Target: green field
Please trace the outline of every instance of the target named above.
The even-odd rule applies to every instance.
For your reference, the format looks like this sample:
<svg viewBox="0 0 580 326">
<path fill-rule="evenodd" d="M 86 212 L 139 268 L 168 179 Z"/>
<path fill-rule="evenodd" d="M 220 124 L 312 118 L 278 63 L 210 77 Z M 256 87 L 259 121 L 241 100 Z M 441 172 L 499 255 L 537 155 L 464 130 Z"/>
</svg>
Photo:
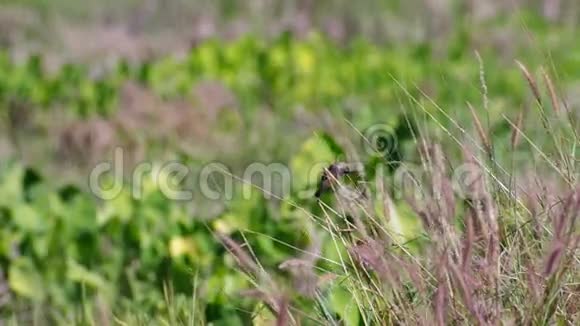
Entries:
<svg viewBox="0 0 580 326">
<path fill-rule="evenodd" d="M 161 34 L 150 53 L 137 46 L 109 57 L 91 52 L 99 37 L 112 31 L 91 29 L 94 42 L 85 41 L 90 54 L 51 44 L 51 33 L 66 24 L 53 20 L 56 11 L 74 22 L 109 18 L 116 22 L 131 16 L 133 2 L 81 8 L 68 1 L 23 1 L 17 5 L 29 9 L 42 20 L 10 29 L 14 21 L 0 19 L 0 295 L 0 325 L 448 325 L 575 325 L 580 319 L 580 185 L 580 53 L 578 7 L 564 0 L 561 20 L 542 17 L 534 5 L 481 20 L 455 2 L 441 18 L 421 7 L 429 21 L 420 23 L 409 6 L 338 3 L 336 7 L 310 3 L 312 24 L 306 32 L 270 28 L 285 10 L 301 13 L 301 5 L 266 10 L 222 0 L 206 8 L 198 2 L 168 5 L 166 17 L 157 12 L 153 24 L 144 18 L 134 39 Z M 221 29 L 181 48 L 183 34 L 168 43 L 160 41 L 173 18 L 181 22 L 202 9 L 226 21 L 247 18 L 248 32 L 228 38 Z M 334 15 L 351 22 L 339 38 L 319 23 Z M 423 27 L 421 37 L 404 39 L 415 22 Z M 347 175 L 332 174 L 332 163 L 348 163 Z M 318 199 L 315 195 L 324 174 L 329 185 Z M 381 21 L 381 17 L 415 20 L 395 25 Z M 428 29 L 447 19 L 454 20 L 440 32 Z M 122 49 L 123 39 L 102 46 Z"/>
</svg>

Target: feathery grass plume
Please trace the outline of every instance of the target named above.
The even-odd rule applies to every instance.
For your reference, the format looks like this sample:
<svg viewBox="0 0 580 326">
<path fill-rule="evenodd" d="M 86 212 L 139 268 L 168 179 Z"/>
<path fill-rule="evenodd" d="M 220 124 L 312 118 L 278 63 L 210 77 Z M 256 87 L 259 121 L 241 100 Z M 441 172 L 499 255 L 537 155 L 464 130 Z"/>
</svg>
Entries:
<svg viewBox="0 0 580 326">
<path fill-rule="evenodd" d="M 555 87 L 554 86 L 551 79 L 545 69 L 541 68 L 543 78 L 547 86 L 552 106 L 553 109 L 556 114 L 560 114 L 560 103 L 557 96 Z"/>
<path fill-rule="evenodd" d="M 406 195 L 405 200 L 407 203 L 411 208 L 418 216 L 422 223 L 423 227 L 427 230 L 428 230 L 432 229 L 435 225 L 435 224 L 432 218 L 427 209 L 426 209 L 420 205 L 419 204 L 416 199 L 411 196 Z"/>
<path fill-rule="evenodd" d="M 447 266 L 450 273 L 451 278 L 459 291 L 465 305 L 468 310 L 474 319 L 481 325 L 485 325 L 486 323 L 483 318 L 482 314 L 480 310 L 476 304 L 475 299 L 473 295 L 474 289 L 472 285 L 468 276 L 468 273 L 464 273 L 459 270 L 459 268 L 451 263 Z"/>
<path fill-rule="evenodd" d="M 445 249 L 438 259 L 438 263 L 436 266 L 436 275 L 437 284 L 433 299 L 432 298 L 434 312 L 437 325 L 441 326 L 446 324 L 447 309 L 449 302 L 449 289 L 446 281 L 447 279 L 445 271 L 447 269 L 448 259 L 448 255 Z"/>
<path fill-rule="evenodd" d="M 389 232 L 385 232 L 388 228 L 389 223 L 393 217 L 395 213 L 393 200 L 391 197 L 385 184 L 385 174 L 383 165 L 379 165 L 375 172 L 375 184 L 376 198 L 381 204 L 382 211 L 380 215 L 380 220 L 376 222 L 377 226 L 382 229 L 386 230 L 379 233 L 379 237 L 383 239 L 387 245 L 392 244 L 392 235 L 389 234 Z"/>
<path fill-rule="evenodd" d="M 276 318 L 276 326 L 286 326 L 290 324 L 289 302 L 288 298 L 284 296 L 279 299 L 277 303 L 277 308 L 278 310 Z"/>
<path fill-rule="evenodd" d="M 480 165 L 472 152 L 467 147 L 463 147 L 464 163 L 471 168 L 469 172 L 475 177 L 471 180 L 471 183 L 465 185 L 464 193 L 464 197 L 468 206 L 466 218 L 472 218 L 473 222 L 473 227 L 476 241 L 480 241 L 487 238 L 489 234 L 491 225 L 495 223 L 490 219 L 494 216 L 491 211 L 493 207 L 491 197 L 487 191 L 487 184 L 484 173 L 480 167 Z"/>
<path fill-rule="evenodd" d="M 542 105 L 541 94 L 539 90 L 538 86 L 535 80 L 532 75 L 524 64 L 518 60 L 515 60 L 516 63 L 527 81 L 531 89 L 536 100 L 541 107 Z"/>
<path fill-rule="evenodd" d="M 422 185 L 423 180 L 418 180 L 416 175 L 414 175 L 411 170 L 407 178 L 403 179 L 403 183 L 409 178 L 412 180 L 413 184 L 411 188 L 411 192 L 406 191 L 408 188 L 406 184 L 403 184 L 403 189 L 402 191 L 404 199 L 414 212 L 417 214 L 426 230 L 430 230 L 435 227 L 435 222 L 432 217 L 424 202 L 427 196 L 424 188 Z M 426 140 L 423 137 L 418 147 L 418 151 L 425 170 L 429 164 L 429 147 Z M 419 189 L 424 198 L 417 198 L 417 189 Z"/>
<path fill-rule="evenodd" d="M 547 112 L 541 100 L 541 94 L 535 81 L 525 66 L 521 62 L 516 61 L 528 82 L 537 102 L 542 124 L 546 132 L 551 138 L 561 160 L 561 162 L 555 162 L 560 163 L 570 168 L 571 162 L 564 150 L 564 138 L 561 129 L 554 129 L 551 123 Z M 543 68 L 542 72 L 547 85 L 548 91 L 552 102 L 552 106 L 555 113 L 559 113 L 560 109 L 555 87 L 547 74 Z M 572 115 L 568 115 L 569 118 L 572 123 L 570 130 L 575 134 L 573 135 L 577 137 L 573 123 L 574 119 Z M 560 169 L 554 165 L 554 168 L 560 172 L 563 178 L 567 179 L 568 183 L 572 185 L 572 180 L 568 179 Z"/>
<path fill-rule="evenodd" d="M 337 278 L 337 275 L 333 273 L 325 273 L 321 275 L 320 275 L 317 282 L 317 287 L 322 288 L 323 288 L 333 281 Z"/>
<path fill-rule="evenodd" d="M 277 316 L 277 321 L 284 322 L 279 325 L 288 325 L 288 321 L 291 317 L 289 311 L 289 303 L 284 293 L 280 293 L 280 288 L 269 275 L 261 272 L 257 262 L 251 256 L 242 246 L 229 236 L 225 234 L 217 234 L 217 237 L 235 259 L 241 270 L 250 276 L 265 281 L 265 289 L 254 289 L 242 292 L 239 294 L 250 297 L 254 297 L 264 302 L 271 312 Z"/>
<path fill-rule="evenodd" d="M 483 106 L 485 110 L 489 110 L 488 88 L 487 85 L 485 76 L 485 72 L 483 60 L 478 51 L 474 51 L 479 64 L 479 73 L 480 85 L 482 90 L 483 100 Z"/>
<path fill-rule="evenodd" d="M 547 279 L 543 299 L 539 306 L 542 307 L 536 317 L 536 322 L 543 324 L 548 324 L 558 309 L 566 309 L 564 315 L 572 317 L 577 314 L 577 307 L 573 307 L 569 310 L 567 306 L 560 303 L 564 299 L 562 294 L 566 292 L 571 292 L 575 293 L 574 287 L 575 283 L 565 283 L 566 273 L 570 278 L 575 276 L 569 275 L 570 271 L 574 274 L 577 267 L 577 258 L 575 254 L 580 244 L 580 236 L 571 237 L 567 243 L 558 248 L 561 242 L 555 241 L 551 251 L 547 258 L 547 262 L 545 268 L 544 275 Z M 566 255 L 567 248 L 570 254 Z"/>
<path fill-rule="evenodd" d="M 297 257 L 288 259 L 279 264 L 278 267 L 281 270 L 288 271 L 291 276 L 291 282 L 296 293 L 310 299 L 316 298 L 317 292 L 325 287 L 335 279 L 336 275 L 332 273 L 326 273 L 319 276 L 315 271 L 315 264 L 319 259 L 321 252 L 321 244 L 322 235 L 312 230 L 310 236 L 311 242 L 306 250 Z M 282 300 L 286 300 L 286 305 L 291 304 L 285 296 Z"/>
<path fill-rule="evenodd" d="M 485 149 L 489 157 L 493 156 L 492 155 L 492 145 L 488 134 L 485 130 L 475 110 L 472 105 L 468 102 L 467 101 L 467 105 L 469 109 L 473 119 L 475 127 L 481 142 Z"/>
<path fill-rule="evenodd" d="M 447 171 L 444 154 L 440 144 L 434 144 L 429 151 L 431 165 L 429 170 L 431 170 L 433 203 L 436 205 L 437 213 L 443 217 L 448 223 L 452 223 L 455 216 L 455 197 L 451 182 L 446 175 Z"/>
<path fill-rule="evenodd" d="M 552 245 L 548 254 L 547 257 L 543 273 L 544 277 L 548 277 L 554 274 L 558 267 L 563 253 L 565 249 L 565 245 L 562 241 L 556 240 Z"/>
<path fill-rule="evenodd" d="M 446 325 L 447 307 L 449 303 L 449 293 L 447 285 L 443 278 L 438 284 L 437 288 L 436 288 L 433 300 L 433 308 L 435 315 L 436 324 L 440 326 Z"/>
<path fill-rule="evenodd" d="M 473 247 L 475 241 L 474 236 L 473 221 L 473 217 L 467 217 L 465 223 L 465 232 L 464 245 L 462 259 L 462 269 L 465 273 L 470 265 Z"/>
<path fill-rule="evenodd" d="M 240 244 L 239 244 L 229 236 L 225 234 L 218 234 L 217 237 L 222 243 L 225 247 L 235 259 L 239 267 L 247 273 L 251 275 L 255 276 L 259 274 L 259 268 L 257 264 L 251 256 L 244 250 Z"/>
<path fill-rule="evenodd" d="M 313 270 L 313 265 L 309 262 L 305 260 L 301 259 L 288 259 L 281 263 L 278 267 L 281 271 L 282 270 L 288 271 L 292 277 L 292 283 L 294 288 L 298 293 L 307 297 L 314 297 L 318 286 L 318 277 Z"/>
<path fill-rule="evenodd" d="M 521 138 L 522 129 L 524 117 L 524 114 L 526 110 L 523 107 L 519 112 L 516 121 L 515 125 L 512 128 L 511 140 L 510 143 L 512 150 L 516 148 L 520 144 Z"/>
<path fill-rule="evenodd" d="M 381 243 L 373 239 L 369 239 L 350 248 L 349 251 L 358 263 L 363 267 L 375 271 L 380 278 L 386 278 L 389 271 L 385 259 L 385 249 Z"/>
<path fill-rule="evenodd" d="M 420 268 L 417 263 L 408 261 L 403 261 L 401 264 L 405 271 L 406 271 L 409 278 L 414 286 L 419 290 L 421 295 L 426 295 L 427 293 L 426 280 L 424 275 L 422 275 Z"/>
<path fill-rule="evenodd" d="M 427 180 L 419 180 L 429 184 L 429 187 L 424 187 L 425 189 L 423 201 L 424 202 L 421 208 L 415 200 L 411 201 L 407 200 L 412 208 L 422 219 L 427 229 L 434 228 L 443 234 L 448 225 L 452 224 L 455 214 L 455 198 L 451 182 L 447 176 L 447 172 L 444 155 L 440 144 L 429 144 L 423 139 L 418 149 L 422 163 L 426 170 L 430 172 Z"/>
<path fill-rule="evenodd" d="M 564 205 L 560 213 L 554 220 L 554 230 L 555 238 L 565 241 L 568 241 L 571 234 L 574 230 L 575 224 L 577 219 L 580 214 L 580 187 L 573 191 L 568 195 L 563 204 Z M 565 238 L 566 224 L 568 224 L 568 228 L 569 232 L 568 237 Z"/>
<path fill-rule="evenodd" d="M 253 298 L 262 301 L 267 301 L 268 297 L 266 293 L 259 289 L 244 289 L 237 293 L 241 296 L 244 297 Z"/>
<path fill-rule="evenodd" d="M 292 317 L 289 311 L 290 307 L 290 303 L 288 297 L 282 294 L 274 295 L 269 294 L 262 290 L 258 289 L 248 289 L 238 292 L 238 296 L 244 297 L 251 298 L 262 302 L 266 304 L 267 308 L 276 316 L 276 321 L 281 323 L 283 323 L 279 325 L 289 325 L 289 321 Z"/>
<path fill-rule="evenodd" d="M 459 271 L 453 271 L 460 287 L 468 286 L 472 287 L 477 283 L 478 292 L 482 292 L 478 299 L 476 306 L 474 301 L 476 297 L 466 302 L 472 314 L 478 321 L 484 320 L 488 322 L 498 320 L 500 311 L 499 302 L 492 300 L 487 300 L 481 295 L 494 296 L 499 296 L 499 277 L 500 269 L 499 262 L 500 250 L 499 241 L 498 208 L 493 196 L 490 192 L 485 181 L 483 171 L 470 151 L 464 148 L 465 162 L 474 168 L 471 172 L 481 176 L 473 181 L 465 195 L 466 200 L 469 205 L 466 216 L 467 234 L 468 241 L 469 251 L 477 251 L 480 258 L 479 264 L 484 268 L 478 268 L 476 274 L 472 275 L 472 268 L 461 268 L 463 274 L 459 275 Z M 468 234 L 473 231 L 473 235 Z"/>
<path fill-rule="evenodd" d="M 298 293 L 307 297 L 314 297 L 317 289 L 318 289 L 320 281 L 318 276 L 314 270 L 314 266 L 320 254 L 321 248 L 321 237 L 314 233 L 311 236 L 312 241 L 308 249 L 297 258 L 293 258 L 286 260 L 279 264 L 278 268 L 289 272 L 292 277 L 292 282 L 294 287 Z"/>
<path fill-rule="evenodd" d="M 526 273 L 526 277 L 528 285 L 528 291 L 531 295 L 534 300 L 535 304 L 539 301 L 540 297 L 540 289 L 542 285 L 541 282 L 542 282 L 534 267 L 532 263 L 528 260 L 526 263 L 527 268 Z"/>
<path fill-rule="evenodd" d="M 498 232 L 491 227 L 491 231 L 488 236 L 487 243 L 486 260 L 487 266 L 486 273 L 487 271 L 486 278 L 491 282 L 495 282 L 499 276 L 496 274 L 500 272 L 498 270 L 499 262 L 500 248 L 499 237 Z"/>
<path fill-rule="evenodd" d="M 563 254 L 567 248 L 570 248 L 574 240 L 574 234 L 576 227 L 576 222 L 580 213 L 580 187 L 570 192 L 570 193 L 564 201 L 562 209 L 554 219 L 554 238 L 551 247 L 547 256 L 544 271 L 544 276 L 547 277 L 553 275 L 558 268 Z"/>
</svg>

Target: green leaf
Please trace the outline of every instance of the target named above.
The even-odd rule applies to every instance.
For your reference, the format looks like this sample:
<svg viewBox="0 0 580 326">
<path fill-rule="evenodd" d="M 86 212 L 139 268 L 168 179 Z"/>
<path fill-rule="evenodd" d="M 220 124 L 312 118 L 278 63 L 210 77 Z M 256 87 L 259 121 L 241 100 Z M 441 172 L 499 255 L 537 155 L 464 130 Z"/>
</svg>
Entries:
<svg viewBox="0 0 580 326">
<path fill-rule="evenodd" d="M 328 135 L 323 133 L 312 136 L 304 142 L 300 150 L 293 158 L 290 163 L 291 169 L 293 175 L 294 189 L 303 190 L 316 187 L 317 182 L 324 168 L 337 160 L 343 153 L 342 148 Z"/>
<path fill-rule="evenodd" d="M 330 304 L 335 313 L 339 315 L 346 326 L 358 326 L 360 317 L 359 311 L 355 300 L 352 293 L 347 289 L 341 286 L 336 286 L 332 291 L 330 295 Z"/>
<path fill-rule="evenodd" d="M 261 326 L 272 325 L 276 324 L 276 315 L 272 313 L 272 312 L 264 303 L 260 302 L 254 308 L 253 315 L 254 317 L 252 321 L 254 326 Z"/>
<path fill-rule="evenodd" d="M 111 200 L 107 201 L 98 211 L 96 216 L 97 224 L 101 226 L 106 224 L 109 220 L 114 219 L 118 219 L 122 222 L 125 223 L 129 222 L 133 214 L 135 208 L 133 204 L 132 199 L 128 191 L 122 191 L 120 194 Z"/>
<path fill-rule="evenodd" d="M 391 238 L 398 244 L 402 245 L 415 238 L 420 236 L 422 230 L 420 221 L 419 219 L 409 206 L 404 203 L 395 204 L 389 199 L 383 199 L 381 194 L 381 198 L 374 203 L 376 216 L 381 220 L 387 221 L 385 226 Z"/>
<path fill-rule="evenodd" d="M 93 272 L 71 259 L 67 260 L 67 278 L 74 282 L 78 282 L 93 288 L 101 290 L 107 290 L 106 280 L 102 278 L 99 274 Z"/>
<path fill-rule="evenodd" d="M 24 173 L 24 169 L 20 166 L 10 166 L 5 170 L 0 170 L 0 206 L 4 206 L 8 207 L 12 205 L 17 202 L 21 201 L 23 197 L 23 184 L 22 184 Z M 4 169 L 3 165 L 1 168 Z"/>
<path fill-rule="evenodd" d="M 13 261 L 9 269 L 8 276 L 8 282 L 11 289 L 13 291 L 18 295 L 31 300 L 39 301 L 43 299 L 45 295 L 42 278 L 40 274 L 30 259 L 26 258 L 20 258 L 20 259 Z"/>
<path fill-rule="evenodd" d="M 46 229 L 47 225 L 46 221 L 40 214 L 36 209 L 29 205 L 24 203 L 18 203 L 12 207 L 12 218 L 15 225 L 19 228 L 24 231 L 33 232 L 40 232 Z"/>
</svg>

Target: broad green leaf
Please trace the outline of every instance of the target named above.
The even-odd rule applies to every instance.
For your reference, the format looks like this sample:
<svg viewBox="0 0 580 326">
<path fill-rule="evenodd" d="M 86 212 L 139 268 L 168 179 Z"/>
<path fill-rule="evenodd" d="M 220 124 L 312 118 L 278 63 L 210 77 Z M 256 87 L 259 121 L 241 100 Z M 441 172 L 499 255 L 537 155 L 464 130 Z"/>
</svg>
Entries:
<svg viewBox="0 0 580 326">
<path fill-rule="evenodd" d="M 388 230 L 391 237 L 396 243 L 403 244 L 410 240 L 415 238 L 421 234 L 421 225 L 415 213 L 404 203 L 395 204 L 389 199 L 380 198 L 380 200 L 375 201 L 375 215 L 382 221 L 386 221 L 386 230 Z"/>
<path fill-rule="evenodd" d="M 254 326 L 267 326 L 276 324 L 276 317 L 268 307 L 264 303 L 260 302 L 255 307 L 253 313 L 254 317 L 252 321 Z"/>
<path fill-rule="evenodd" d="M 8 273 L 8 282 L 10 287 L 16 294 L 25 298 L 37 301 L 42 300 L 45 296 L 42 277 L 30 259 L 26 258 L 19 258 L 11 263 Z"/>
<path fill-rule="evenodd" d="M 30 232 L 37 232 L 45 230 L 47 226 L 47 222 L 40 212 L 33 207 L 27 204 L 23 203 L 16 203 L 12 208 L 12 217 L 14 224 L 22 230 Z"/>
<path fill-rule="evenodd" d="M 22 200 L 23 198 L 23 180 L 24 170 L 21 166 L 17 165 L 10 166 L 4 170 L 3 169 L 5 168 L 4 163 L 0 163 L 0 206 L 8 207 Z"/>
<path fill-rule="evenodd" d="M 69 280 L 83 284 L 96 289 L 103 290 L 107 290 L 107 281 L 103 277 L 96 273 L 79 264 L 70 258 L 67 263 L 67 276 Z"/>
<path fill-rule="evenodd" d="M 323 170 L 338 159 L 343 153 L 342 149 L 334 141 L 329 135 L 322 133 L 312 136 L 303 143 L 301 149 L 292 159 L 290 165 L 292 173 L 294 189 L 298 191 L 316 187 L 318 181 Z"/>
<path fill-rule="evenodd" d="M 335 313 L 339 315 L 346 326 L 359 326 L 360 315 L 357 304 L 353 295 L 350 291 L 342 286 L 337 285 L 331 290 L 330 299 L 330 304 Z"/>
<path fill-rule="evenodd" d="M 135 208 L 133 204 L 129 192 L 124 190 L 117 196 L 111 200 L 106 202 L 102 207 L 100 207 L 97 213 L 97 221 L 99 225 L 103 225 L 107 223 L 110 219 L 116 218 L 123 222 L 127 222 L 131 219 L 133 212 Z"/>
</svg>

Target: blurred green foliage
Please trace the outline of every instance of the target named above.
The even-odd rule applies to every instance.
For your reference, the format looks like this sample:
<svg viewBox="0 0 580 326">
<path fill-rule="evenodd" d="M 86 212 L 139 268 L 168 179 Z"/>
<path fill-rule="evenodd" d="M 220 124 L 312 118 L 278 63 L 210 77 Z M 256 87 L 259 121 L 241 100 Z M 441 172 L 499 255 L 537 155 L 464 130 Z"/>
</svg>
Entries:
<svg viewBox="0 0 580 326">
<path fill-rule="evenodd" d="M 360 39 L 345 46 L 337 46 L 317 33 L 299 42 L 286 33 L 274 41 L 264 41 L 248 36 L 233 42 L 209 40 L 192 49 L 185 58 L 166 57 L 140 64 L 120 62 L 112 68 L 94 72 L 87 66 L 75 64 L 64 65 L 55 73 L 44 73 L 41 56 L 32 56 L 24 64 L 14 64 L 6 53 L 0 54 L 0 97 L 3 109 L 11 101 L 24 101 L 40 109 L 62 106 L 82 117 L 111 114 L 117 106 L 120 87 L 126 80 L 138 80 L 164 98 L 191 96 L 192 86 L 203 80 L 218 80 L 233 90 L 250 117 L 261 105 L 267 104 L 282 109 L 298 104 L 313 109 L 337 110 L 344 107 L 346 98 L 355 98 L 362 112 L 365 107 L 380 108 L 408 99 L 404 87 L 412 95 L 419 96 L 419 90 L 429 93 L 433 100 L 451 109 L 468 101 L 480 103 L 479 66 L 473 48 L 475 40 L 468 31 L 459 30 L 452 39 L 446 53 L 433 53 L 432 44 L 419 44 L 414 46 L 374 45 Z M 527 89 L 521 82 L 520 74 L 512 61 L 497 55 L 493 47 L 478 49 L 485 65 L 488 91 L 506 107 L 521 102 Z M 551 61 L 557 63 L 558 76 L 566 80 L 574 77 L 573 71 L 579 63 L 577 42 L 565 43 L 574 39 L 574 33 L 567 29 L 555 29 L 548 35 L 558 34 L 558 45 L 568 45 L 549 49 L 549 58 L 543 54 L 540 47 L 536 53 L 527 54 L 514 43 L 516 53 L 524 54 L 529 65 Z M 289 111 L 279 110 L 280 115 Z"/>
</svg>

